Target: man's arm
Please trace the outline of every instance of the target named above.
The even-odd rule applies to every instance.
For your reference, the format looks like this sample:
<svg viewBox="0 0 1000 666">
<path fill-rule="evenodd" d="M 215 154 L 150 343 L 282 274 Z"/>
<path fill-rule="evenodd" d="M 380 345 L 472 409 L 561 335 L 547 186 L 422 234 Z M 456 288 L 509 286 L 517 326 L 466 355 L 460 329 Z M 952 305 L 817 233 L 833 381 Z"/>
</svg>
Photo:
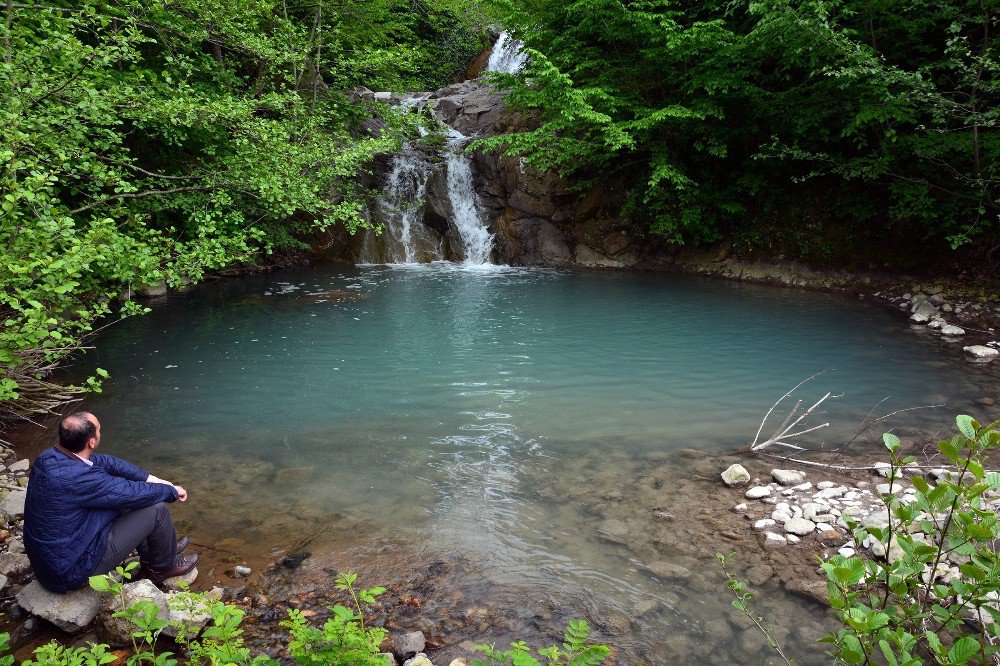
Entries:
<svg viewBox="0 0 1000 666">
<path fill-rule="evenodd" d="M 134 509 L 150 506 L 160 502 L 173 502 L 179 498 L 179 492 L 171 485 L 148 483 L 144 481 L 135 481 L 95 471 L 80 479 L 75 489 L 80 505 L 89 508 Z"/>
</svg>

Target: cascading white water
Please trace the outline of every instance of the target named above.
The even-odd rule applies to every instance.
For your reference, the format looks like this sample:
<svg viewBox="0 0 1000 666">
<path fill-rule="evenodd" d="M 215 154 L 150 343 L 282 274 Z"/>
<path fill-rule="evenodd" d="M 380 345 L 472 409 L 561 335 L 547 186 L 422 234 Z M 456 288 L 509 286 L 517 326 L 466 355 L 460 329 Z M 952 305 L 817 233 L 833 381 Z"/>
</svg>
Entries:
<svg viewBox="0 0 1000 666">
<path fill-rule="evenodd" d="M 446 142 L 443 162 L 435 154 L 415 146 L 408 146 L 394 158 L 382 194 L 377 203 L 377 216 L 384 226 L 380 237 L 371 232 L 366 235 L 360 258 L 361 263 L 382 263 L 403 264 L 420 263 L 446 259 L 446 240 L 424 223 L 429 182 L 443 168 L 444 185 L 439 194 L 444 194 L 448 223 L 454 233 L 447 236 L 452 239 L 452 256 L 459 254 L 465 266 L 489 265 L 493 239 L 485 224 L 473 183 L 471 160 L 462 150 L 469 138 L 452 129 Z"/>
<path fill-rule="evenodd" d="M 426 195 L 427 183 L 431 173 L 431 166 L 420 152 L 405 151 L 393 159 L 392 168 L 387 178 L 384 193 L 378 202 L 381 214 L 386 223 L 383 234 L 388 233 L 393 240 L 385 239 L 384 246 L 386 250 L 384 260 L 390 263 L 416 263 L 428 250 L 434 258 L 441 254 L 440 243 L 431 238 L 429 230 L 422 224 L 423 211 L 422 203 Z"/>
<path fill-rule="evenodd" d="M 487 71 L 516 74 L 526 65 L 528 58 L 527 54 L 523 51 L 524 43 L 512 36 L 506 31 L 502 31 L 499 36 L 494 46 L 487 65 Z"/>
<path fill-rule="evenodd" d="M 483 222 L 474 187 L 470 159 L 462 150 L 467 137 L 453 130 L 448 141 L 449 150 L 445 163 L 447 171 L 447 193 L 452 214 L 451 221 L 463 245 L 464 265 L 489 265 L 493 242 L 493 236 Z"/>
</svg>

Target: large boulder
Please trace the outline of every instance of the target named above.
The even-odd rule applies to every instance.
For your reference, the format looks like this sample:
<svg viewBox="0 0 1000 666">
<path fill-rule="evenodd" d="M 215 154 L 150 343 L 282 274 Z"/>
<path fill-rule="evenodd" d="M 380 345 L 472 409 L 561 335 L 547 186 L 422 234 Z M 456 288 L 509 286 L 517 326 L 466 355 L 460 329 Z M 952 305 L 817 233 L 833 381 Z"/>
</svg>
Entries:
<svg viewBox="0 0 1000 666">
<path fill-rule="evenodd" d="M 118 612 L 135 604 L 145 601 L 151 602 L 157 607 L 157 617 L 165 620 L 170 618 L 169 597 L 148 579 L 142 579 L 134 582 L 126 583 L 123 587 L 121 595 L 110 595 L 106 597 L 98 622 L 105 640 L 112 645 L 126 645 L 131 643 L 131 637 L 135 626 L 126 618 L 113 616 Z"/>
<path fill-rule="evenodd" d="M 82 631 L 91 623 L 101 610 L 103 600 L 101 594 L 88 587 L 65 594 L 58 594 L 47 590 L 34 580 L 19 592 L 16 598 L 18 604 L 29 613 L 47 620 L 64 631 L 71 633 Z"/>
</svg>

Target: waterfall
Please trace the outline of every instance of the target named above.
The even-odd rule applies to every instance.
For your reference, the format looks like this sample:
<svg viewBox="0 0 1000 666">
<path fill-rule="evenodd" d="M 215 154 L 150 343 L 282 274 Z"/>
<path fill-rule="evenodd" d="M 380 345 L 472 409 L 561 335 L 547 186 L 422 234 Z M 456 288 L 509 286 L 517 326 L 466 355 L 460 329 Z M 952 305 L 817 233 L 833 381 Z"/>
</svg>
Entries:
<svg viewBox="0 0 1000 666">
<path fill-rule="evenodd" d="M 471 159 L 462 150 L 468 138 L 455 130 L 450 130 L 442 155 L 437 150 L 411 144 L 394 157 L 381 194 L 369 216 L 384 227 L 380 236 L 369 231 L 365 236 L 359 259 L 361 263 L 411 264 L 458 258 L 467 266 L 489 264 L 493 241 L 483 217 L 474 186 Z M 447 221 L 447 234 L 432 228 L 425 222 L 429 199 L 437 195 L 435 210 L 440 208 Z M 432 195 L 428 186 L 435 177 L 441 185 Z"/>
<path fill-rule="evenodd" d="M 510 35 L 509 31 L 502 31 L 499 36 L 494 46 L 487 65 L 487 71 L 516 74 L 527 64 L 528 55 L 523 51 L 524 43 Z"/>
<path fill-rule="evenodd" d="M 438 259 L 442 256 L 441 240 L 433 238 L 433 232 L 423 224 L 423 206 L 432 166 L 425 155 L 416 150 L 406 149 L 393 158 L 391 170 L 387 176 L 383 193 L 376 203 L 378 216 L 383 225 L 381 238 L 370 233 L 366 236 L 361 258 L 363 263 L 414 263 Z"/>
<path fill-rule="evenodd" d="M 449 150 L 445 162 L 448 198 L 452 215 L 451 219 L 463 247 L 464 263 L 468 265 L 480 265 L 489 264 L 493 241 L 493 237 L 483 223 L 473 183 L 470 159 L 462 150 L 466 137 L 453 129 L 448 142 Z"/>
</svg>

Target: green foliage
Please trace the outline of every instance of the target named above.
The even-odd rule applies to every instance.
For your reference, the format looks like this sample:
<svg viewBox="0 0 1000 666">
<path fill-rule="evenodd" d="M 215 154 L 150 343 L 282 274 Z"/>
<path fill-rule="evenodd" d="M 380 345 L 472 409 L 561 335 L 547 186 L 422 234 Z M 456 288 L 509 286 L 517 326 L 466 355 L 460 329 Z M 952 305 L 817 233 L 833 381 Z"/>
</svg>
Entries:
<svg viewBox="0 0 1000 666">
<path fill-rule="evenodd" d="M 305 666 L 320 666 L 326 664 L 337 664 L 363 666 L 384 666 L 385 658 L 379 656 L 381 644 L 387 633 L 383 628 L 366 628 L 364 621 L 364 607 L 375 602 L 376 597 L 384 593 L 385 588 L 355 589 L 357 574 L 346 573 L 338 576 L 335 584 L 338 589 L 348 592 L 354 603 L 353 609 L 340 605 L 331 606 L 332 617 L 320 628 L 310 626 L 300 611 L 293 609 L 289 610 L 289 619 L 281 624 L 290 630 L 289 651 L 296 662 Z"/>
<path fill-rule="evenodd" d="M 904 503 L 894 489 L 882 498 L 890 517 L 886 527 L 864 527 L 851 523 L 857 543 L 872 537 L 886 549 L 886 559 L 834 556 L 822 565 L 827 577 L 831 604 L 845 627 L 824 640 L 832 644 L 838 659 L 847 663 L 921 664 L 925 655 L 942 664 L 992 663 L 1000 633 L 1000 612 L 996 600 L 1000 594 L 1000 561 L 993 546 L 1000 533 L 997 515 L 984 502 L 1000 492 L 1000 475 L 984 471 L 985 455 L 1000 446 L 1000 421 L 984 426 L 968 416 L 957 416 L 958 435 L 939 443 L 938 448 L 957 470 L 947 479 L 938 479 L 934 485 L 919 477 L 913 479 L 915 501 Z M 888 433 L 883 437 L 892 462 L 887 478 L 895 480 L 901 467 L 916 459 L 898 455 L 900 439 Z M 961 560 L 958 577 L 949 569 L 948 558 Z"/>
<path fill-rule="evenodd" d="M 330 4 L 317 0 L 291 5 L 283 0 L 247 0 L 243 2 L 56 0 L 43 3 L 7 3 L 0 31 L 0 264 L 0 416 L 24 416 L 49 409 L 73 394 L 45 382 L 45 375 L 105 322 L 145 310 L 133 301 L 134 290 L 163 282 L 171 288 L 198 281 L 206 272 L 284 247 L 300 247 L 316 230 L 343 223 L 352 233 L 363 223 L 357 177 L 375 156 L 394 150 L 411 123 L 380 104 L 353 102 L 342 92 L 361 84 L 374 88 L 429 87 L 446 81 L 479 41 L 471 24 L 483 16 L 472 6 L 450 0 L 376 0 L 364 3 Z M 387 120 L 388 130 L 374 138 L 360 124 L 373 115 Z M 100 375 L 81 388 L 99 390 Z"/>
<path fill-rule="evenodd" d="M 522 77 L 498 76 L 498 82 L 511 88 L 510 102 L 539 121 L 535 129 L 483 141 L 480 145 L 526 156 L 532 165 L 587 179 L 615 177 L 632 186 L 628 210 L 649 222 L 651 231 L 674 242 L 705 241 L 745 228 L 769 230 L 776 216 L 793 215 L 792 229 L 816 208 L 826 221 L 867 229 L 870 236 L 914 237 L 938 246 L 959 246 L 979 236 L 987 239 L 979 253 L 991 253 L 1000 228 L 1000 54 L 995 37 L 1000 19 L 995 2 L 936 2 L 932 0 L 751 0 L 747 2 L 663 0 L 623 3 L 612 0 L 496 0 L 505 13 L 504 20 L 528 44 L 531 61 Z"/>
<path fill-rule="evenodd" d="M 547 661 L 542 662 L 532 655 L 531 650 L 524 641 L 513 642 L 509 650 L 497 651 L 493 645 L 480 645 L 475 648 L 484 653 L 486 661 L 472 660 L 473 666 L 507 666 L 540 666 L 544 663 L 550 666 L 595 666 L 604 662 L 611 651 L 607 646 L 589 643 L 590 628 L 584 620 L 570 621 L 562 645 L 539 649 L 537 653 Z"/>
</svg>

